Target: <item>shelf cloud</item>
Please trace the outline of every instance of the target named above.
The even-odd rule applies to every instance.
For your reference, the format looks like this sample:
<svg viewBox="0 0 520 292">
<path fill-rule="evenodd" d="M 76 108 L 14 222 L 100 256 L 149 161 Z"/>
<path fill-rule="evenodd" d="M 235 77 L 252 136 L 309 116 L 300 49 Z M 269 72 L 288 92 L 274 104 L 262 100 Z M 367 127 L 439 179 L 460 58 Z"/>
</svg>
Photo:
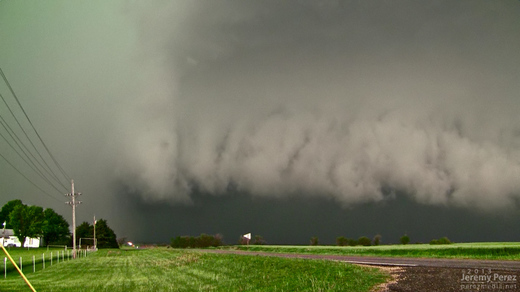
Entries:
<svg viewBox="0 0 520 292">
<path fill-rule="evenodd" d="M 221 196 L 232 188 L 256 196 L 281 198 L 295 196 L 332 198 L 344 206 L 390 199 L 398 192 L 406 193 L 419 203 L 489 209 L 517 206 L 520 198 L 520 165 L 519 66 L 518 5 L 514 9 L 503 3 L 434 1 L 393 3 L 377 1 L 296 1 L 284 4 L 274 1 L 255 3 L 236 1 L 219 1 L 208 3 L 181 1 L 170 3 L 130 3 L 125 13 L 136 27 L 136 56 L 140 74 L 137 93 L 122 105 L 116 116 L 119 150 L 113 154 L 116 181 L 142 195 L 143 200 L 190 204 L 193 190 Z"/>
</svg>

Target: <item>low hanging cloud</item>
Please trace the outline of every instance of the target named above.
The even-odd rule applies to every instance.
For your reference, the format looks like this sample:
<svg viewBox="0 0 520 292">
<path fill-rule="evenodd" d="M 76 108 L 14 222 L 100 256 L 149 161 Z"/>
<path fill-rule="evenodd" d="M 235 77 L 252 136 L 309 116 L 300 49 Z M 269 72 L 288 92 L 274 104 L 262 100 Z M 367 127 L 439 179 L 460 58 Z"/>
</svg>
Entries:
<svg viewBox="0 0 520 292">
<path fill-rule="evenodd" d="M 128 16 L 139 28 L 137 55 L 142 75 L 139 94 L 120 110 L 117 126 L 120 150 L 115 156 L 118 181 L 142 195 L 144 199 L 188 203 L 194 189 L 221 196 L 232 188 L 257 196 L 322 196 L 334 199 L 344 205 L 383 200 L 396 191 L 405 192 L 420 203 L 487 208 L 515 207 L 520 197 L 520 139 L 518 51 L 520 38 L 516 32 L 520 25 L 514 13 L 518 8 L 484 2 L 457 4 L 445 1 L 400 6 L 381 2 L 296 2 L 289 5 L 268 2 L 261 4 L 223 1 L 202 4 L 188 1 L 131 7 Z"/>
</svg>

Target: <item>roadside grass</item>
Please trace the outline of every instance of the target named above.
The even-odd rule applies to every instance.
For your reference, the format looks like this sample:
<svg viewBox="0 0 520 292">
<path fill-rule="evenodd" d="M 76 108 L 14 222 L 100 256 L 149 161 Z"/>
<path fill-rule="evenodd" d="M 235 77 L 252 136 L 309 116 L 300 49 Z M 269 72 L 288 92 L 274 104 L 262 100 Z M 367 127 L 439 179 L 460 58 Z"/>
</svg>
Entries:
<svg viewBox="0 0 520 292">
<path fill-rule="evenodd" d="M 504 242 L 487 242 L 485 243 L 457 243 L 446 245 L 414 244 L 402 245 L 357 246 L 301 246 L 279 245 L 243 245 L 220 247 L 223 249 L 233 249 L 249 251 L 284 253 L 320 254 L 333 255 L 349 255 L 372 256 L 409 257 L 446 258 L 477 259 L 500 260 L 520 260 L 520 243 Z"/>
<path fill-rule="evenodd" d="M 52 265 L 57 264 L 70 259 L 71 257 L 71 250 L 66 251 L 62 248 L 29 248 L 31 249 L 23 248 L 6 248 L 9 253 L 18 266 L 21 268 L 24 273 L 29 273 L 43 269 L 44 265 L 43 263 L 45 260 L 45 267 L 49 267 Z M 8 258 L 5 272 L 3 260 L 8 257 L 0 250 L 0 257 L 2 260 L 1 266 L 2 276 L 3 278 L 6 271 L 8 277 L 11 273 L 18 275 L 18 273 Z M 33 255 L 34 257 L 34 264 L 33 261 Z M 59 259 L 57 258 L 59 253 Z M 20 264 L 20 259 L 21 261 L 21 267 Z"/>
<path fill-rule="evenodd" d="M 347 263 L 323 260 L 315 260 L 233 255 L 229 254 L 214 254 L 185 250 L 177 250 L 162 248 L 141 250 L 101 250 L 75 260 L 65 261 L 34 273 L 27 274 L 28 279 L 38 291 L 183 291 L 368 291 L 376 285 L 384 282 L 390 277 L 377 269 L 357 266 Z M 12 273 L 5 279 L 0 279 L 0 291 L 27 291 L 27 287 L 20 277 Z"/>
</svg>

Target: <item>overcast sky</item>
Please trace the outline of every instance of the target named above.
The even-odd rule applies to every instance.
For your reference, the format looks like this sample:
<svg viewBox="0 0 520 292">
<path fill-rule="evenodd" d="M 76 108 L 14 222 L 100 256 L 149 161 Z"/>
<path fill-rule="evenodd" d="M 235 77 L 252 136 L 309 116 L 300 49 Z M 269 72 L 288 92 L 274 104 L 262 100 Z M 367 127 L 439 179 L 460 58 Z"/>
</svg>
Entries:
<svg viewBox="0 0 520 292">
<path fill-rule="evenodd" d="M 78 222 L 91 221 L 91 217 L 105 218 L 118 235 L 137 241 L 168 241 L 173 236 L 223 233 L 226 243 L 235 243 L 241 233 L 261 234 L 270 243 L 306 243 L 315 234 L 325 243 L 333 243 L 337 236 L 350 237 L 383 235 L 382 242 L 395 242 L 406 232 L 414 242 L 447 236 L 454 241 L 519 241 L 520 220 L 520 2 L 516 0 L 492 1 L 19 1 L 4 0 L 0 2 L 0 65 L 41 137 L 80 191 L 83 204 L 77 208 Z M 35 175 L 2 139 L 0 153 L 52 196 L 42 193 L 0 159 L 0 204 L 19 197 L 24 203 L 53 208 L 70 220 L 70 208 L 63 203 L 66 198 Z M 22 115 L 5 83 L 0 81 L 0 92 L 22 119 Z M 0 112 L 12 127 L 16 126 L 4 104 L 0 102 Z"/>
</svg>

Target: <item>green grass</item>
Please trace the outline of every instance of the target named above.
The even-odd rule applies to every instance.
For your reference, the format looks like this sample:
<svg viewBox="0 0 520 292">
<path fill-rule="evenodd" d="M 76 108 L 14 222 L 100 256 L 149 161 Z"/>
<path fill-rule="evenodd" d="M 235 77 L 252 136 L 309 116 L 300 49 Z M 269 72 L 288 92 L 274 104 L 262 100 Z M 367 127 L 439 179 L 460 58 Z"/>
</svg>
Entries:
<svg viewBox="0 0 520 292">
<path fill-rule="evenodd" d="M 59 248 L 53 248 L 49 249 L 45 248 L 6 248 L 9 253 L 18 266 L 20 267 L 20 258 L 22 261 L 21 267 L 24 273 L 30 273 L 34 270 L 38 271 L 42 269 L 44 265 L 43 262 L 45 259 L 45 267 L 50 267 L 51 265 L 57 264 L 63 261 L 67 261 L 71 255 L 71 250 L 67 251 Z M 18 275 L 18 272 L 7 258 L 7 275 L 15 274 Z M 3 259 L 7 257 L 0 249 L 0 257 L 2 260 L 1 265 L 2 279 L 4 276 L 4 272 Z M 59 252 L 60 257 L 58 260 L 57 258 Z M 34 265 L 33 262 L 33 255 L 34 257 Z M 51 255 L 52 257 L 52 264 L 51 261 Z"/>
<path fill-rule="evenodd" d="M 374 286 L 387 280 L 388 276 L 376 269 L 357 266 L 345 263 L 332 261 L 276 258 L 257 256 L 244 256 L 228 254 L 212 254 L 186 250 L 177 250 L 162 248 L 145 250 L 101 250 L 79 259 L 61 262 L 45 269 L 26 275 L 37 291 L 215 291 L 368 291 Z M 22 278 L 11 272 L 6 279 L 0 278 L 0 291 L 28 291 Z"/>
<path fill-rule="evenodd" d="M 457 243 L 446 245 L 414 244 L 404 245 L 357 246 L 352 247 L 348 246 L 313 246 L 255 245 L 243 246 L 221 247 L 224 249 L 235 249 L 251 251 L 285 253 L 321 254 L 332 255 L 350 255 L 373 256 L 388 256 L 413 257 L 448 258 L 485 259 L 508 260 L 520 260 L 520 243 Z"/>
</svg>

